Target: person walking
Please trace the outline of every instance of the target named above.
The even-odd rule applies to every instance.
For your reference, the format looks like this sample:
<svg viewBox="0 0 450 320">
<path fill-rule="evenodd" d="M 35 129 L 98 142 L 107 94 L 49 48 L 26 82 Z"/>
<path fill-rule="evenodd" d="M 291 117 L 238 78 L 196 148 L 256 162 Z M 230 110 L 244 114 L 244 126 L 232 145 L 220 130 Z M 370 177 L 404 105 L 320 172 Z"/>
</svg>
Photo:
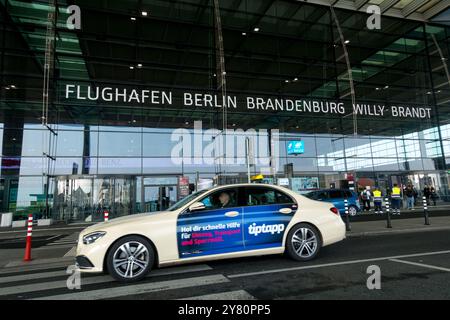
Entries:
<svg viewBox="0 0 450 320">
<path fill-rule="evenodd" d="M 393 215 L 400 215 L 401 196 L 401 190 L 396 183 L 392 189 L 391 196 L 392 209 Z"/>
<path fill-rule="evenodd" d="M 405 195 L 407 199 L 407 209 L 410 210 L 414 210 L 415 198 L 415 193 L 413 189 L 412 185 L 408 185 L 406 189 L 405 190 Z"/>
<path fill-rule="evenodd" d="M 373 197 L 375 210 L 375 214 L 383 214 L 382 203 L 383 198 L 382 197 L 382 193 L 378 187 L 377 186 L 373 192 Z"/>
</svg>

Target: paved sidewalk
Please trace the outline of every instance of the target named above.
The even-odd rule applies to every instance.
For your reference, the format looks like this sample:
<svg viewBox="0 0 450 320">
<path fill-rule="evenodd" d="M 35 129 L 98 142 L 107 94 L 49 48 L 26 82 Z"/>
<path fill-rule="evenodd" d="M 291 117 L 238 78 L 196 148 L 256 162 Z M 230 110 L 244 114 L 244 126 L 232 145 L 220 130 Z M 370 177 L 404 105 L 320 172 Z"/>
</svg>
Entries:
<svg viewBox="0 0 450 320">
<path fill-rule="evenodd" d="M 387 224 L 386 220 L 359 222 L 351 223 L 351 231 L 347 233 L 347 237 L 355 237 L 376 235 L 404 233 L 425 232 L 444 230 L 449 230 L 449 237 L 450 235 L 450 216 L 441 216 L 437 217 L 430 217 L 430 225 L 426 227 L 424 218 L 399 219 L 393 216 L 391 221 L 392 227 L 391 229 L 387 228 Z"/>
</svg>

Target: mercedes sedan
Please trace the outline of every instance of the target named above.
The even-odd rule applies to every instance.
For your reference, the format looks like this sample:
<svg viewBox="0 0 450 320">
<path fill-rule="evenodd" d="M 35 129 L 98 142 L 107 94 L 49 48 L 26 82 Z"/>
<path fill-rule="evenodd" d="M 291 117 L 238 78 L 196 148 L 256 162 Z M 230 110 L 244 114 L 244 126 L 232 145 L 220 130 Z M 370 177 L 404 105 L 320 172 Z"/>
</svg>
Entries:
<svg viewBox="0 0 450 320">
<path fill-rule="evenodd" d="M 220 259 L 286 253 L 289 257 L 298 261 L 307 261 L 316 257 L 321 247 L 341 241 L 345 238 L 345 227 L 338 210 L 331 204 L 309 199 L 283 187 L 260 184 L 237 184 L 217 187 L 197 192 L 184 198 L 165 211 L 132 215 L 114 219 L 91 226 L 82 231 L 78 239 L 76 262 L 81 272 L 107 272 L 117 280 L 125 282 L 136 281 L 144 277 L 154 268 L 184 263 L 189 263 Z"/>
</svg>

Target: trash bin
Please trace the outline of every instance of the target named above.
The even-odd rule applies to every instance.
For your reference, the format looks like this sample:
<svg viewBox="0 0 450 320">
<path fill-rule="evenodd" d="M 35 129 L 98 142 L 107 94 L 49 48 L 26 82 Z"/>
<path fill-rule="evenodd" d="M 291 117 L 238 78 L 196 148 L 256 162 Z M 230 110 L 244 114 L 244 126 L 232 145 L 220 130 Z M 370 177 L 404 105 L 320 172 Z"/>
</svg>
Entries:
<svg viewBox="0 0 450 320">
<path fill-rule="evenodd" d="M 1 218 L 0 227 L 11 227 L 12 223 L 13 215 L 13 213 L 3 213 L 2 215 L 1 213 Z"/>
</svg>

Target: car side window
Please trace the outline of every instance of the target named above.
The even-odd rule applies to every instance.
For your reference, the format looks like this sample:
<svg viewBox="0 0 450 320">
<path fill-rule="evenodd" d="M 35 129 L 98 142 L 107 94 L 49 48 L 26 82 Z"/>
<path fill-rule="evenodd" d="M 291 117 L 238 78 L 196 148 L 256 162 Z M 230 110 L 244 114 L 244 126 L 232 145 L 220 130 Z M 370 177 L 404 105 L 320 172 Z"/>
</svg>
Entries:
<svg viewBox="0 0 450 320">
<path fill-rule="evenodd" d="M 317 200 L 317 197 L 318 193 L 316 192 L 310 192 L 306 194 L 306 198 L 307 197 L 311 199 Z"/>
<path fill-rule="evenodd" d="M 323 200 L 328 199 L 328 193 L 324 191 L 320 192 L 319 191 L 316 195 L 316 198 L 315 199 L 319 200 Z"/>
<path fill-rule="evenodd" d="M 222 208 L 233 207 L 237 207 L 237 193 L 236 189 L 223 189 L 218 191 L 214 192 L 200 200 L 205 206 L 207 210 L 212 210 Z"/>
<path fill-rule="evenodd" d="M 330 198 L 333 199 L 338 199 L 343 197 L 343 195 L 340 190 L 331 190 L 330 193 Z"/>
<path fill-rule="evenodd" d="M 246 191 L 245 205 L 248 206 L 262 205 L 283 204 L 289 204 L 294 202 L 290 197 L 283 193 L 277 190 L 268 188 L 247 188 Z"/>
</svg>

